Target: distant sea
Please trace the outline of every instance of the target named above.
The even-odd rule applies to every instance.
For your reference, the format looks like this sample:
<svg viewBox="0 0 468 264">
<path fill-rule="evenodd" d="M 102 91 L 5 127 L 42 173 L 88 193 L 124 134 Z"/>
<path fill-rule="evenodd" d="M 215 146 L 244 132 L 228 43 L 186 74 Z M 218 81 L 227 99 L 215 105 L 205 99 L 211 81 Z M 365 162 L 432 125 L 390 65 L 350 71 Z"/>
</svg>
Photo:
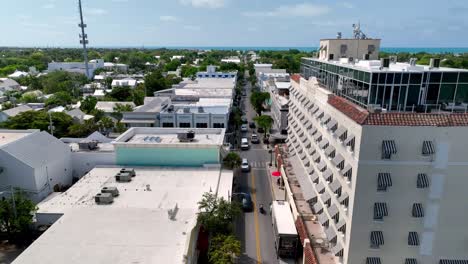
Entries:
<svg viewBox="0 0 468 264">
<path fill-rule="evenodd" d="M 209 50 L 238 50 L 242 51 L 259 50 L 284 51 L 282 50 L 296 49 L 302 51 L 308 52 L 315 51 L 319 48 L 315 47 L 271 47 L 239 46 L 240 47 L 232 46 L 233 47 L 225 46 L 192 46 L 194 47 L 186 46 L 166 46 L 168 47 L 160 46 L 144 46 L 137 48 L 152 49 L 166 48 L 171 49 L 186 49 Z M 435 54 L 440 53 L 468 53 L 468 47 L 463 48 L 445 47 L 405 47 L 381 47 L 381 51 L 385 52 L 398 53 L 406 52 L 409 53 L 416 53 L 423 52 Z M 126 48 L 124 47 L 101 47 L 104 48 Z"/>
</svg>

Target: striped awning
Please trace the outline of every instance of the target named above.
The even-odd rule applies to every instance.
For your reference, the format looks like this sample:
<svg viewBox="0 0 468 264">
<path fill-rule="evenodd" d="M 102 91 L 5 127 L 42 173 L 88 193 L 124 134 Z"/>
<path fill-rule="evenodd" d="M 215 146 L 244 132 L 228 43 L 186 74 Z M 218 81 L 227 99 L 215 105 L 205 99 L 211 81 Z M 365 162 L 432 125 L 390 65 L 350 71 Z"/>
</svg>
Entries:
<svg viewBox="0 0 468 264">
<path fill-rule="evenodd" d="M 326 161 L 321 160 L 319 163 L 318 165 L 317 163 L 317 167 L 322 173 L 327 167 L 327 166 L 325 162 Z"/>
<path fill-rule="evenodd" d="M 339 222 L 336 225 L 338 231 L 344 233 L 346 233 L 346 222 L 342 217 Z"/>
<path fill-rule="evenodd" d="M 417 188 L 428 188 L 429 186 L 429 180 L 427 174 L 423 173 L 419 173 L 417 177 Z"/>
<path fill-rule="evenodd" d="M 312 124 L 308 119 L 304 124 L 304 125 L 306 128 L 307 129 L 311 129 L 312 128 Z"/>
<path fill-rule="evenodd" d="M 371 231 L 370 240 L 372 246 L 376 246 L 377 247 L 381 245 L 384 245 L 384 241 L 383 232 L 381 231 Z"/>
<path fill-rule="evenodd" d="M 325 229 L 325 233 L 328 240 L 331 241 L 336 239 L 337 235 L 335 231 L 332 227 L 330 227 Z"/>
<path fill-rule="evenodd" d="M 423 141 L 422 154 L 425 155 L 433 155 L 435 152 L 435 148 L 433 142 L 434 141 Z"/>
<path fill-rule="evenodd" d="M 304 152 L 303 151 L 300 155 L 300 158 L 303 162 L 306 158 L 306 153 Z"/>
<path fill-rule="evenodd" d="M 327 148 L 329 144 L 328 140 L 325 139 L 321 141 L 319 145 L 320 148 L 323 149 Z"/>
<path fill-rule="evenodd" d="M 367 257 L 366 260 L 366 264 L 381 264 L 381 259 L 378 257 Z"/>
<path fill-rule="evenodd" d="M 299 142 L 298 141 L 297 136 L 296 138 L 293 134 L 292 138 L 292 142 L 295 143 Z"/>
<path fill-rule="evenodd" d="M 341 186 L 340 182 L 337 180 L 334 181 L 329 184 L 330 189 L 335 193 Z"/>
<path fill-rule="evenodd" d="M 323 192 L 325 193 L 322 193 L 320 197 L 323 203 L 327 203 L 331 198 L 330 194 L 327 192 Z"/>
<path fill-rule="evenodd" d="M 387 204 L 384 202 L 376 202 L 378 203 L 374 203 L 374 219 L 381 219 L 385 216 L 388 216 Z"/>
<path fill-rule="evenodd" d="M 382 151 L 386 156 L 390 156 L 390 155 L 398 153 L 397 152 L 396 145 L 394 140 L 384 140 L 382 143 Z"/>
<path fill-rule="evenodd" d="M 377 182 L 378 186 L 378 190 L 386 190 L 386 188 L 392 186 L 392 181 L 390 173 L 378 173 L 378 178 Z"/>
<path fill-rule="evenodd" d="M 324 115 L 321 119 L 321 121 L 325 124 L 329 122 L 331 118 L 330 115 L 326 114 L 324 114 Z"/>
<path fill-rule="evenodd" d="M 298 135 L 302 140 L 304 135 L 305 134 L 303 130 L 298 129 L 297 131 L 298 133 Z"/>
<path fill-rule="evenodd" d="M 414 258 L 406 258 L 404 264 L 416 264 L 418 263 L 416 259 Z"/>
<path fill-rule="evenodd" d="M 423 207 L 421 203 L 414 203 L 412 207 L 412 216 L 416 218 L 420 218 L 424 217 L 424 212 Z"/>
<path fill-rule="evenodd" d="M 315 115 L 317 119 L 321 119 L 324 115 L 324 112 L 322 111 L 320 111 L 315 114 Z"/>
<path fill-rule="evenodd" d="M 306 137 L 307 136 L 302 133 L 302 137 L 301 135 L 300 138 L 301 142 L 306 142 L 307 137 L 306 139 Z"/>
<path fill-rule="evenodd" d="M 318 215 L 317 219 L 321 225 L 323 225 L 329 221 L 329 220 L 328 216 L 324 213 L 322 213 Z"/>
<path fill-rule="evenodd" d="M 302 103 L 304 103 L 304 102 L 307 98 L 305 95 L 301 100 Z"/>
<path fill-rule="evenodd" d="M 338 125 L 336 120 L 332 120 L 326 125 L 327 129 L 331 130 L 333 132 L 337 130 Z"/>
<path fill-rule="evenodd" d="M 419 244 L 419 237 L 417 232 L 409 232 L 408 237 L 408 245 L 413 246 L 418 246 Z"/>
<path fill-rule="evenodd" d="M 306 159 L 304 162 L 304 166 L 307 168 L 309 168 L 310 164 L 310 160 Z"/>
<path fill-rule="evenodd" d="M 315 114 L 319 109 L 319 107 L 318 106 L 314 106 L 311 110 L 312 114 Z"/>
<path fill-rule="evenodd" d="M 348 180 L 351 180 L 352 174 L 352 166 L 350 164 L 346 164 L 344 168 L 341 171 L 341 172 L 343 175 L 343 176 L 348 178 Z"/>
<path fill-rule="evenodd" d="M 316 173 L 314 172 L 310 174 L 309 173 L 310 178 L 313 183 L 318 183 L 319 177 L 320 176 Z"/>
<path fill-rule="evenodd" d="M 332 146 L 330 145 L 326 148 L 325 153 L 329 158 L 333 153 L 334 151 L 335 153 L 335 148 Z"/>
<path fill-rule="evenodd" d="M 312 155 L 312 159 L 313 161 L 318 163 L 320 160 L 320 154 L 316 152 L 316 153 Z"/>
<path fill-rule="evenodd" d="M 318 193 L 322 194 L 325 189 L 325 187 L 323 183 L 321 182 L 319 182 L 315 187 L 315 188 Z"/>
<path fill-rule="evenodd" d="M 441 259 L 439 262 L 439 264 L 468 264 L 468 259 L 466 260 L 457 260 L 451 259 L 453 260 L 445 259 Z"/>
<path fill-rule="evenodd" d="M 312 128 L 309 132 L 310 135 L 313 136 L 318 132 L 317 129 L 318 128 L 313 127 L 315 128 Z"/>
<path fill-rule="evenodd" d="M 336 167 L 340 167 L 342 164 L 343 162 L 344 164 L 344 159 L 342 155 L 340 154 L 338 154 L 334 157 L 336 158 L 333 158 L 332 162 Z"/>
<path fill-rule="evenodd" d="M 307 138 L 304 143 L 305 143 L 305 147 L 306 149 L 310 149 L 311 147 L 311 143 Z"/>
<path fill-rule="evenodd" d="M 323 207 L 321 203 L 320 202 L 316 202 L 312 207 L 313 210 L 315 214 L 321 214 L 323 211 Z"/>
<path fill-rule="evenodd" d="M 346 127 L 342 126 L 339 126 L 337 130 L 335 132 L 336 136 L 340 138 L 341 140 L 341 136 L 347 131 Z"/>
<path fill-rule="evenodd" d="M 334 204 L 333 204 L 328 208 L 328 212 L 329 214 L 332 218 L 339 213 L 339 208 Z"/>
<path fill-rule="evenodd" d="M 334 255 L 337 256 L 343 256 L 344 254 L 344 249 L 342 244 L 341 243 L 337 243 L 331 250 Z"/>
<path fill-rule="evenodd" d="M 325 180 L 331 182 L 332 182 L 333 178 L 333 174 L 331 170 L 327 169 L 323 174 L 324 175 L 322 175 Z"/>
<path fill-rule="evenodd" d="M 297 150 L 300 146 L 300 143 L 298 141 L 295 145 L 295 147 Z"/>
<path fill-rule="evenodd" d="M 338 201 L 339 201 L 341 205 L 343 205 L 347 207 L 349 206 L 349 194 L 345 192 L 341 197 L 339 197 Z"/>
<path fill-rule="evenodd" d="M 315 154 L 316 152 L 317 151 L 313 148 L 309 148 L 309 155 L 311 156 Z"/>
<path fill-rule="evenodd" d="M 309 175 L 313 173 L 314 173 L 314 168 L 312 166 L 308 166 L 306 172 L 307 170 L 307 172 Z"/>
<path fill-rule="evenodd" d="M 322 136 L 318 131 L 317 134 L 314 135 L 314 139 L 316 142 L 320 142 L 322 140 Z"/>
<path fill-rule="evenodd" d="M 344 142 L 345 146 L 353 146 L 355 141 L 355 136 L 353 135 L 349 135 Z"/>
<path fill-rule="evenodd" d="M 311 103 L 311 101 L 309 101 L 305 103 L 304 107 L 307 108 L 308 108 Z"/>
</svg>

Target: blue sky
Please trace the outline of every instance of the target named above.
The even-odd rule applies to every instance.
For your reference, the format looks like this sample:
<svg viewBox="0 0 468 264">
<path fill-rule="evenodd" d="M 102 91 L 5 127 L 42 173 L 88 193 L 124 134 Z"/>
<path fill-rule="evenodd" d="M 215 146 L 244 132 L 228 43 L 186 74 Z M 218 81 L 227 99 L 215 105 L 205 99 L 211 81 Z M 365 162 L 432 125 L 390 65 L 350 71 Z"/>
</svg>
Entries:
<svg viewBox="0 0 468 264">
<path fill-rule="evenodd" d="M 468 47 L 468 0 L 394 0 L 390 1 L 376 0 L 339 1 L 275 0 L 83 0 L 85 21 L 88 25 L 87 32 L 91 46 L 281 46 L 316 47 L 320 38 L 334 37 L 338 31 L 343 32 L 343 37 L 349 37 L 352 31 L 351 24 L 360 21 L 364 32 L 369 36 L 381 38 L 383 47 Z M 78 46 L 78 23 L 77 0 L 3 0 L 3 11 L 0 20 L 2 35 L 0 39 L 0 46 Z"/>
</svg>

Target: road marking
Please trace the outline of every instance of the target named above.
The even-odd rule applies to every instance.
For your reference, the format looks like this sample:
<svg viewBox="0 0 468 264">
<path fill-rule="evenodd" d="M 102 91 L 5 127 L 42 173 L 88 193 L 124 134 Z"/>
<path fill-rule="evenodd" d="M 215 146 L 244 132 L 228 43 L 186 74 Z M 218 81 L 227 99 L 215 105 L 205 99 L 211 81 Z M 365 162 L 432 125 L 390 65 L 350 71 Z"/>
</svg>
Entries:
<svg viewBox="0 0 468 264">
<path fill-rule="evenodd" d="M 252 171 L 251 174 L 251 178 L 252 186 L 251 186 L 254 191 L 251 194 L 253 198 L 254 206 L 254 215 L 255 229 L 256 249 L 257 259 L 257 263 L 262 263 L 261 251 L 260 246 L 259 226 L 258 219 L 258 213 L 256 209 L 258 208 L 257 205 L 256 191 L 255 184 L 255 176 Z"/>
</svg>

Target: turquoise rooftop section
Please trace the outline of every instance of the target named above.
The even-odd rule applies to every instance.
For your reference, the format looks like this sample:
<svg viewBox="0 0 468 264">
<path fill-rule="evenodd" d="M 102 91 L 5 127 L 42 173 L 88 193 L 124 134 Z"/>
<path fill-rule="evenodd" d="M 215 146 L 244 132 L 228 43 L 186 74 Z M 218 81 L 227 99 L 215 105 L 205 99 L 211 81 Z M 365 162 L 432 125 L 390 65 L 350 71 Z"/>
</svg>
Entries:
<svg viewBox="0 0 468 264">
<path fill-rule="evenodd" d="M 144 147 L 140 148 L 136 147 L 116 147 L 116 161 L 117 165 L 126 166 L 163 166 L 186 167 L 200 167 L 206 164 L 220 164 L 219 155 L 219 149 L 214 147 L 212 148 L 150 148 Z"/>
</svg>

